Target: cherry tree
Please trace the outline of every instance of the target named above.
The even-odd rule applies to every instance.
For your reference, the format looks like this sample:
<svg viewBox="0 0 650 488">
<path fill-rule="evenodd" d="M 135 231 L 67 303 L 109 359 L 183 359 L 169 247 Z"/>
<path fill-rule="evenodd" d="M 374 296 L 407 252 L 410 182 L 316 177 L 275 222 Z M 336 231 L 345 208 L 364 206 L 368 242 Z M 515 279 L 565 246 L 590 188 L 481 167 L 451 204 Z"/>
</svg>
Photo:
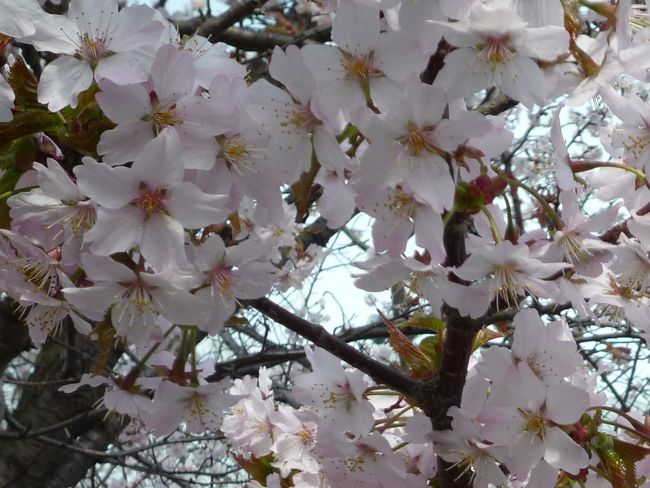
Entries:
<svg viewBox="0 0 650 488">
<path fill-rule="evenodd" d="M 647 4 L 625 0 L 240 0 L 213 12 L 217 2 L 193 2 L 186 15 L 170 15 L 163 0 L 153 6 L 106 0 L 0 0 L 0 427 L 0 485 L 28 487 L 99 486 L 393 487 L 650 487 L 650 353 L 650 186 L 646 175 L 650 141 L 650 23 Z"/>
</svg>

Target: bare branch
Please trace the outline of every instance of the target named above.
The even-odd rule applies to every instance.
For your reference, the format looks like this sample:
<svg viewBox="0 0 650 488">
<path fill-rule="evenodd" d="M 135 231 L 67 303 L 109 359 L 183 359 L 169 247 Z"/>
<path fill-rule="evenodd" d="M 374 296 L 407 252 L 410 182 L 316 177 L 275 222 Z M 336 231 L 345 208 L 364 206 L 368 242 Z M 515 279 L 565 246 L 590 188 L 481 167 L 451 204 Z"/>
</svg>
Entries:
<svg viewBox="0 0 650 488">
<path fill-rule="evenodd" d="M 411 393 L 418 382 L 406 376 L 392 368 L 377 361 L 362 353 L 339 338 L 328 332 L 321 326 L 313 324 L 281 307 L 266 298 L 261 298 L 244 302 L 301 336 L 309 340 L 315 345 L 324 349 L 356 368 L 366 373 L 376 381 L 387 385 L 403 393 Z"/>
</svg>

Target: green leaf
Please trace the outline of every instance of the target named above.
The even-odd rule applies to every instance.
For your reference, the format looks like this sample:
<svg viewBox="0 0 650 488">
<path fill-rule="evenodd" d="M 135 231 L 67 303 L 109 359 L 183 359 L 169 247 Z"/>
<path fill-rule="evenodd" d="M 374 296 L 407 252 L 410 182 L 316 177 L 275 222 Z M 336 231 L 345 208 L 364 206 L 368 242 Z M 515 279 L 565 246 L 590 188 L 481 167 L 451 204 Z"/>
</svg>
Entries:
<svg viewBox="0 0 650 488">
<path fill-rule="evenodd" d="M 635 465 L 639 460 L 643 459 L 650 453 L 650 449 L 623 441 L 609 435 L 600 432 L 593 440 L 591 444 L 598 454 L 601 460 L 601 464 L 604 470 L 607 474 L 607 478 L 611 483 L 614 488 L 629 488 L 637 486 L 637 478 L 635 469 Z"/>
<path fill-rule="evenodd" d="M 445 322 L 439 318 L 435 316 L 431 315 L 426 315 L 419 313 L 413 314 L 413 316 L 399 324 L 399 327 L 406 327 L 408 326 L 420 328 L 429 329 L 437 333 L 441 333 L 445 330 L 446 326 Z"/>
<path fill-rule="evenodd" d="M 8 147 L 15 141 L 20 138 L 40 132 L 52 131 L 56 131 L 65 126 L 65 122 L 58 114 L 40 110 L 29 110 L 27 111 L 19 112 L 15 114 L 13 120 L 7 123 L 0 124 L 0 149 Z"/>
<path fill-rule="evenodd" d="M 90 110 L 82 118 L 75 120 L 70 123 L 72 130 L 68 133 L 59 136 L 59 142 L 63 145 L 73 148 L 79 152 L 86 155 L 96 156 L 97 152 L 97 145 L 102 134 L 107 130 L 114 128 L 116 125 L 111 122 L 97 110 Z"/>
<path fill-rule="evenodd" d="M 0 199 L 0 228 L 9 229 L 11 221 L 9 214 L 10 209 L 7 203 L 7 194 L 13 191 L 17 182 L 21 175 L 22 174 L 18 172 L 13 168 L 8 168 L 0 177 L 0 195 L 3 195 Z"/>
<path fill-rule="evenodd" d="M 443 344 L 442 335 L 440 336 L 435 336 L 427 337 L 420 341 L 418 346 L 431 360 L 434 375 L 440 369 L 441 365 L 443 349 Z"/>
</svg>

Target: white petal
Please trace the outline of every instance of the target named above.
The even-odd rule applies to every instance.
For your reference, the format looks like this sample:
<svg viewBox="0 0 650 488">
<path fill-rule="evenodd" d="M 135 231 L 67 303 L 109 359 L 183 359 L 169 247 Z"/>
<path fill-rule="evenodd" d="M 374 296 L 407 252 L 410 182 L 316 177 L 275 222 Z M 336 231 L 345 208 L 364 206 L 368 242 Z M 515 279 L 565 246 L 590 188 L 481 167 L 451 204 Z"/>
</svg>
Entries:
<svg viewBox="0 0 650 488">
<path fill-rule="evenodd" d="M 14 102 L 15 96 L 11 87 L 4 77 L 0 76 L 0 123 L 4 122 L 8 122 L 12 120 L 13 116 L 11 109 L 14 108 Z"/>
<path fill-rule="evenodd" d="M 58 111 L 67 106 L 76 107 L 78 94 L 87 89 L 91 84 L 93 80 L 93 73 L 86 61 L 77 59 L 69 56 L 62 56 L 47 65 L 42 72 L 38 87 L 38 102 L 47 104 L 50 111 L 54 112 Z"/>
<path fill-rule="evenodd" d="M 373 49 L 379 38 L 380 27 L 379 14 L 378 10 L 351 2 L 344 2 L 338 7 L 334 21 L 332 23 L 332 38 L 341 49 L 350 53 L 355 54 L 364 55 Z"/>
<path fill-rule="evenodd" d="M 89 197 L 104 207 L 118 209 L 126 205 L 137 198 L 139 183 L 132 170 L 124 167 L 112 168 L 104 164 L 98 163 L 91 158 L 83 158 L 83 166 L 76 166 L 73 171 L 77 177 L 77 183 L 81 190 Z"/>
<path fill-rule="evenodd" d="M 154 19 L 156 11 L 146 5 L 130 5 L 121 10 L 118 15 L 118 21 L 112 33 L 110 45 L 111 50 L 118 53 L 133 50 L 139 47 L 158 41 L 164 28 L 163 24 Z"/>
<path fill-rule="evenodd" d="M 142 238 L 140 244 L 140 251 L 154 269 L 160 271 L 167 268 L 177 268 L 181 267 L 187 263 L 184 251 L 184 230 L 180 223 L 174 218 L 164 215 L 155 215 L 145 220 L 143 228 Z"/>
<path fill-rule="evenodd" d="M 81 255 L 81 260 L 83 264 L 83 268 L 88 278 L 95 283 L 102 282 L 128 283 L 134 280 L 135 276 L 134 272 L 124 265 L 104 256 L 97 256 L 87 253 Z"/>
<path fill-rule="evenodd" d="M 101 91 L 95 97 L 97 102 L 106 116 L 112 121 L 118 124 L 128 121 L 137 120 L 141 119 L 152 110 L 148 92 L 142 84 L 134 84 L 122 86 L 114 83 L 108 80 L 102 80 L 98 82 Z"/>
<path fill-rule="evenodd" d="M 564 470 L 571 474 L 578 475 L 581 469 L 587 467 L 589 463 L 589 457 L 586 451 L 571 439 L 568 434 L 556 427 L 545 428 L 544 436 L 545 438 L 545 446 L 544 459 L 553 467 Z"/>
<path fill-rule="evenodd" d="M 166 102 L 176 101 L 191 94 L 194 90 L 195 76 L 195 72 L 192 55 L 184 51 L 180 51 L 174 46 L 167 44 L 159 48 L 153 63 L 151 70 L 151 76 L 153 80 L 154 89 L 159 100 Z"/>
<path fill-rule="evenodd" d="M 226 195 L 215 195 L 202 192 L 196 185 L 188 182 L 183 182 L 170 191 L 171 196 L 170 200 L 166 201 L 166 206 L 174 215 L 185 228 L 194 229 L 213 224 L 223 223 L 231 212 L 226 206 L 230 197 Z"/>
<path fill-rule="evenodd" d="M 14 0 L 0 0 L 0 11 L 3 13 L 0 17 L 0 32 L 8 36 L 18 38 L 32 35 L 36 31 L 35 22 L 45 15 L 37 0 L 22 0 L 18 2 Z"/>
<path fill-rule="evenodd" d="M 62 290 L 66 300 L 82 312 L 88 310 L 94 312 L 107 310 L 115 301 L 115 296 L 123 290 L 122 286 L 115 283 L 108 283 L 106 284 L 101 284 L 85 288 L 65 288 Z"/>
<path fill-rule="evenodd" d="M 141 152 L 140 156 L 135 160 L 132 167 L 135 175 L 142 181 L 147 183 L 151 189 L 160 188 L 167 188 L 182 182 L 184 170 L 181 160 L 180 142 L 177 132 L 172 128 L 167 128 L 160 133 L 157 137 L 148 142 Z"/>
<path fill-rule="evenodd" d="M 560 425 L 569 425 L 573 424 L 579 420 L 589 406 L 589 395 L 585 390 L 573 385 L 564 383 L 559 385 L 551 387 L 548 392 L 546 402 L 547 418 Z"/>
<path fill-rule="evenodd" d="M 99 208 L 97 214 L 97 220 L 95 224 L 85 235 L 85 242 L 91 242 L 90 249 L 93 253 L 106 256 L 118 252 L 131 250 L 140 241 L 142 234 L 142 225 L 143 216 L 139 209 L 129 206 L 119 210 L 115 210 Z"/>
<path fill-rule="evenodd" d="M 136 119 L 121 123 L 116 127 L 110 130 L 104 131 L 101 136 L 97 148 L 98 153 L 104 155 L 104 163 L 112 166 L 133 161 L 138 158 L 149 141 L 154 138 L 152 123 Z"/>
</svg>

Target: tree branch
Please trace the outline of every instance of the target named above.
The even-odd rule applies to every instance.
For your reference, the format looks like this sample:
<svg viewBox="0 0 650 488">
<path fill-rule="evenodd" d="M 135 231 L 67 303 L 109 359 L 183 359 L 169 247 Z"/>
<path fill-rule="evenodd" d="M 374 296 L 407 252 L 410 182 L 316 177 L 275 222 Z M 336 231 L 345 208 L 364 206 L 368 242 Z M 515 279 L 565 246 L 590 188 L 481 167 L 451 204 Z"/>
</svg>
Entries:
<svg viewBox="0 0 650 488">
<path fill-rule="evenodd" d="M 313 344 L 326 350 L 352 366 L 364 372 L 376 381 L 387 385 L 405 394 L 410 394 L 419 383 L 388 366 L 373 359 L 362 353 L 336 336 L 327 332 L 322 326 L 313 324 L 281 307 L 266 298 L 258 299 L 245 301 L 244 303 L 251 306 L 289 329 L 312 342 Z"/>
<path fill-rule="evenodd" d="M 228 29 L 255 12 L 256 9 L 260 8 L 265 4 L 267 0 L 244 0 L 234 5 L 221 15 L 203 20 L 199 17 L 180 23 L 178 26 L 180 34 L 188 34 L 196 32 L 198 34 L 205 37 L 218 37 Z"/>
</svg>

